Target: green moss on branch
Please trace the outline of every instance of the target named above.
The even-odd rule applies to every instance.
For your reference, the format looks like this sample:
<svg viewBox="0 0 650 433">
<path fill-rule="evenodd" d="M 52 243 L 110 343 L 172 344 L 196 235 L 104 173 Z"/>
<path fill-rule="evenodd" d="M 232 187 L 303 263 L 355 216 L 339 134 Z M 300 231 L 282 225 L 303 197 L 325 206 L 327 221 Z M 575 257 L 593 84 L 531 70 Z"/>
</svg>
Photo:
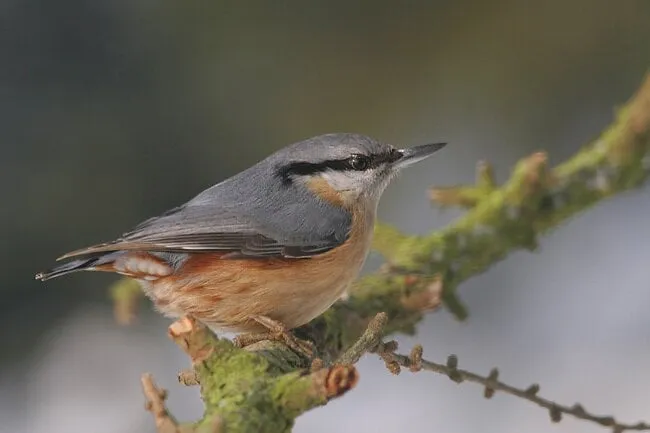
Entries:
<svg viewBox="0 0 650 433">
<path fill-rule="evenodd" d="M 445 205 L 458 205 L 469 209 L 467 213 L 445 229 L 422 236 L 410 236 L 383 224 L 377 226 L 374 246 L 386 259 L 388 264 L 381 273 L 363 278 L 357 283 L 348 300 L 338 303 L 321 317 L 296 331 L 299 336 L 314 340 L 327 366 L 355 343 L 377 312 L 386 312 L 388 319 L 384 332 L 412 332 L 425 313 L 434 309 L 442 302 L 461 320 L 467 316 L 467 311 L 455 294 L 460 283 L 482 272 L 514 251 L 524 249 L 535 250 L 538 237 L 576 214 L 613 195 L 641 185 L 650 176 L 650 76 L 639 91 L 619 113 L 611 126 L 596 140 L 579 151 L 574 157 L 554 168 L 549 168 L 545 153 L 536 153 L 516 164 L 510 179 L 500 187 L 496 186 L 489 165 L 479 164 L 476 185 L 434 189 L 431 196 Z M 305 360 L 285 347 L 267 341 L 242 351 L 225 340 L 219 340 L 190 319 L 171 329 L 171 336 L 191 357 L 201 388 L 201 394 L 206 407 L 203 419 L 190 427 L 192 431 L 229 432 L 288 432 L 297 416 L 349 390 L 358 379 L 355 367 L 335 365 L 313 372 L 305 371 Z M 156 421 L 170 426 L 171 416 Z M 149 385 L 149 394 L 154 401 L 157 395 Z M 159 413 L 165 414 L 158 400 Z"/>
<path fill-rule="evenodd" d="M 580 212 L 611 196 L 641 186 L 650 174 L 650 75 L 637 93 L 618 113 L 615 120 L 596 140 L 585 146 L 573 157 L 554 168 L 548 167 L 546 154 L 538 152 L 522 160 L 515 167 L 509 180 L 499 187 L 495 186 L 491 168 L 484 163 L 478 164 L 477 185 L 433 189 L 432 198 L 441 198 L 444 205 L 458 205 L 470 208 L 466 214 L 444 229 L 422 236 L 407 235 L 390 226 L 377 224 L 374 246 L 388 261 L 388 272 L 368 276 L 357 282 L 348 301 L 336 305 L 322 317 L 300 331 L 321 340 L 321 347 L 327 347 L 330 355 L 335 356 L 344 348 L 350 346 L 363 331 L 368 320 L 380 311 L 387 312 L 390 319 L 387 331 L 412 333 L 424 312 L 431 309 L 431 305 L 424 302 L 421 309 L 411 303 L 407 309 L 404 299 L 420 293 L 430 293 L 432 281 L 440 277 L 442 281 L 441 299 L 445 306 L 461 320 L 466 318 L 468 312 L 455 293 L 460 283 L 484 271 L 516 250 L 534 250 L 540 236 Z"/>
</svg>

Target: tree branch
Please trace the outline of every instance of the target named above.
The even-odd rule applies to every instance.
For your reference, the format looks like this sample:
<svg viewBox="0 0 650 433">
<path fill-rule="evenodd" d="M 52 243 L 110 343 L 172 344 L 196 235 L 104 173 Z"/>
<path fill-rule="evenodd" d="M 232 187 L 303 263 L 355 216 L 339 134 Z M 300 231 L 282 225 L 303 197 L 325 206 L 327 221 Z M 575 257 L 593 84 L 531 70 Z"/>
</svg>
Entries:
<svg viewBox="0 0 650 433">
<path fill-rule="evenodd" d="M 513 252 L 523 249 L 534 250 L 540 236 L 580 212 L 613 195 L 641 186 L 650 174 L 650 74 L 636 94 L 617 114 L 615 121 L 595 141 L 584 147 L 573 157 L 554 168 L 548 168 L 546 154 L 539 152 L 517 163 L 509 180 L 500 187 L 496 187 L 489 167 L 484 163 L 478 164 L 477 185 L 433 190 L 433 196 L 445 205 L 460 204 L 471 207 L 466 214 L 444 229 L 422 236 L 407 235 L 381 223 L 376 226 L 374 248 L 388 260 L 383 272 L 363 278 L 356 283 L 346 302 L 338 303 L 321 317 L 299 331 L 301 335 L 312 339 L 322 348 L 335 349 L 349 347 L 363 331 L 370 318 L 379 311 L 387 312 L 389 319 L 386 333 L 399 332 L 413 334 L 424 313 L 437 309 L 439 299 L 461 321 L 467 317 L 467 310 L 455 293 L 460 283 L 481 273 Z"/>
<path fill-rule="evenodd" d="M 466 370 L 458 369 L 458 360 L 456 356 L 452 355 L 448 357 L 446 364 L 441 364 L 422 359 L 422 346 L 415 346 L 410 356 L 393 353 L 397 346 L 393 346 L 388 350 L 384 350 L 380 355 L 387 363 L 393 363 L 399 366 L 409 368 L 412 372 L 426 370 L 447 376 L 451 380 L 459 384 L 465 381 L 477 383 L 485 386 L 484 394 L 485 398 L 491 398 L 497 390 L 531 402 L 549 411 L 549 416 L 553 422 L 560 422 L 563 414 L 570 415 L 576 418 L 596 423 L 602 426 L 609 427 L 616 433 L 627 431 L 650 431 L 650 424 L 643 422 L 632 424 L 620 423 L 611 416 L 600 416 L 592 414 L 586 411 L 583 406 L 577 403 L 570 407 L 562 405 L 536 395 L 540 389 L 539 385 L 533 384 L 524 390 L 498 381 L 499 372 L 495 367 L 487 377 Z M 389 367 L 390 371 L 394 372 L 394 367 Z"/>
<path fill-rule="evenodd" d="M 540 152 L 520 161 L 507 182 L 497 188 L 488 164 L 479 164 L 476 185 L 433 189 L 432 198 L 444 205 L 459 205 L 469 209 L 465 215 L 446 228 L 424 236 L 409 236 L 382 224 L 377 225 L 374 246 L 388 261 L 382 273 L 362 278 L 355 286 L 347 300 L 339 302 L 319 318 L 295 331 L 299 337 L 314 341 L 321 357 L 310 368 L 310 362 L 281 344 L 267 341 L 254 344 L 244 350 L 236 348 L 227 340 L 219 339 L 193 319 L 184 319 L 170 326 L 170 336 L 191 357 L 194 374 L 189 377 L 200 384 L 205 410 L 203 418 L 195 424 L 183 427 L 191 431 L 276 433 L 289 431 L 297 416 L 346 392 L 356 384 L 359 375 L 353 366 L 342 363 L 355 363 L 365 351 L 376 351 L 396 374 L 406 363 L 412 370 L 437 368 L 436 364 L 421 360 L 422 352 L 417 348 L 407 357 L 390 353 L 396 348 L 395 342 L 381 343 L 381 335 L 397 332 L 412 333 L 425 313 L 437 309 L 441 302 L 461 320 L 467 317 L 467 310 L 454 293 L 460 283 L 482 272 L 514 251 L 522 249 L 535 250 L 539 236 L 579 212 L 612 195 L 641 185 L 650 173 L 650 79 L 649 75 L 639 91 L 618 113 L 614 122 L 601 136 L 563 164 L 550 169 L 545 153 Z M 496 377 L 467 376 L 469 372 L 458 373 L 452 362 L 450 377 L 483 380 L 492 391 L 521 392 L 497 381 Z M 534 401 L 554 413 L 581 414 L 581 409 L 544 405 L 553 403 L 536 397 Z M 611 426 L 629 427 L 612 421 Z"/>
<path fill-rule="evenodd" d="M 166 391 L 157 387 L 154 382 L 151 374 L 144 374 L 141 379 L 142 386 L 146 401 L 145 408 L 152 413 L 157 429 L 159 433 L 181 433 L 182 431 L 175 420 L 168 411 L 164 403 L 167 395 Z"/>
<path fill-rule="evenodd" d="M 160 433 L 194 432 L 213 431 L 216 422 L 220 431 L 274 433 L 289 431 L 295 418 L 302 413 L 343 394 L 354 387 L 358 380 L 358 373 L 352 365 L 336 365 L 309 373 L 303 370 L 297 370 L 285 373 L 286 368 L 278 368 L 276 364 L 283 351 L 290 352 L 287 348 L 258 347 L 258 353 L 236 348 L 230 341 L 218 338 L 199 322 L 187 317 L 174 322 L 169 328 L 168 336 L 191 358 L 192 367 L 201 389 L 201 396 L 206 406 L 203 419 L 195 424 L 178 426 L 168 413 L 163 404 L 165 393 L 154 387 L 151 377 L 146 374 L 143 378 L 143 387 Z M 267 351 L 274 353 L 275 363 L 263 355 Z"/>
<path fill-rule="evenodd" d="M 335 364 L 356 364 L 366 352 L 371 351 L 381 343 L 382 332 L 388 322 L 388 318 L 386 314 L 382 312 L 376 315 L 369 323 L 366 330 L 356 342 L 344 353 L 336 360 Z"/>
</svg>

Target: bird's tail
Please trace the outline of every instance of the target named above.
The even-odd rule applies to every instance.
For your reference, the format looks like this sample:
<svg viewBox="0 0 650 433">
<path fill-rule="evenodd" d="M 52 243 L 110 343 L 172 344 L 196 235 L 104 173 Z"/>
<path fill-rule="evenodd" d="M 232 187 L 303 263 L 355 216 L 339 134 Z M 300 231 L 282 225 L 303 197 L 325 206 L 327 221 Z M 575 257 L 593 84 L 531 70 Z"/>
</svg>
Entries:
<svg viewBox="0 0 650 433">
<path fill-rule="evenodd" d="M 42 281 L 44 281 L 74 272 L 83 271 L 89 271 L 96 270 L 96 266 L 103 265 L 113 262 L 115 259 L 115 253 L 110 253 L 97 256 L 82 258 L 70 261 L 54 267 L 50 269 L 36 274 L 35 279 Z"/>
</svg>

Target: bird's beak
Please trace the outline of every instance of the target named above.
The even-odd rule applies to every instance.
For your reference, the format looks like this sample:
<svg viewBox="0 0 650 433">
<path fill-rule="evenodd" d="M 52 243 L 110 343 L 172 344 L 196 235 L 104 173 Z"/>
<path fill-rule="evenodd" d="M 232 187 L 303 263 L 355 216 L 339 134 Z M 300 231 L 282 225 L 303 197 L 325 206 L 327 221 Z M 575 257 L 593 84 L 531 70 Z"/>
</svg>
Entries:
<svg viewBox="0 0 650 433">
<path fill-rule="evenodd" d="M 393 163 L 393 168 L 397 170 L 404 168 L 427 158 L 437 151 L 445 147 L 447 143 L 435 143 L 431 144 L 427 144 L 399 150 L 402 156 Z"/>
</svg>

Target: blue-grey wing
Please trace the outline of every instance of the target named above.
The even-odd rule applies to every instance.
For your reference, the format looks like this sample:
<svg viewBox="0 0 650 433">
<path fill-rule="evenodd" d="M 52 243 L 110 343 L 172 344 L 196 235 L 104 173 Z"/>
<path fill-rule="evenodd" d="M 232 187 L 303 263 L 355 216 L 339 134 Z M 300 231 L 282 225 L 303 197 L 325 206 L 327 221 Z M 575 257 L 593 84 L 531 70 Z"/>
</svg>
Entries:
<svg viewBox="0 0 650 433">
<path fill-rule="evenodd" d="M 251 211 L 243 214 L 235 208 L 227 208 L 205 205 L 199 206 L 182 206 L 157 217 L 145 221 L 113 242 L 93 246 L 66 254 L 59 259 L 78 256 L 91 255 L 112 251 L 129 250 L 184 253 L 191 252 L 228 252 L 228 257 L 275 257 L 298 258 L 308 257 L 323 253 L 345 242 L 350 232 L 351 218 L 349 213 L 338 208 L 322 207 L 305 213 L 304 206 L 298 206 L 294 209 L 278 209 L 275 215 L 265 215 L 261 212 Z"/>
<path fill-rule="evenodd" d="M 351 230 L 352 217 L 349 211 L 319 198 L 306 188 L 296 184 L 286 184 L 276 175 L 277 167 L 271 158 L 203 191 L 188 202 L 161 215 L 145 221 L 113 242 L 94 246 L 69 253 L 60 258 L 100 254 L 111 251 L 132 250 L 159 252 L 228 252 L 227 256 L 266 257 L 285 257 L 296 258 L 313 256 L 328 251 L 345 242 Z"/>
</svg>

